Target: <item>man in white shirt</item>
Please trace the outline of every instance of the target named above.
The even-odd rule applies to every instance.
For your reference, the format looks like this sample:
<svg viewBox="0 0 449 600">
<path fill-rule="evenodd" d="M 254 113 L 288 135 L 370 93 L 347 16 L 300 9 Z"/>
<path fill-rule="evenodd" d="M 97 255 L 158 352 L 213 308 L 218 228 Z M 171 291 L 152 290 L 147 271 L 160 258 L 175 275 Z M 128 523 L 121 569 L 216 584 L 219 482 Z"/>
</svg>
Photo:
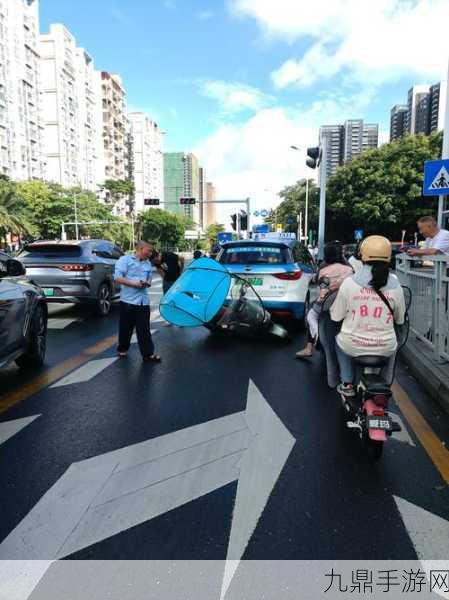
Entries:
<svg viewBox="0 0 449 600">
<path fill-rule="evenodd" d="M 418 220 L 418 229 L 422 236 L 426 238 L 425 247 L 418 249 L 412 249 L 408 250 L 408 254 L 412 256 L 418 256 L 423 255 L 428 256 L 442 254 L 449 254 L 449 231 L 445 229 L 441 229 L 434 218 L 435 217 L 427 216 Z"/>
</svg>

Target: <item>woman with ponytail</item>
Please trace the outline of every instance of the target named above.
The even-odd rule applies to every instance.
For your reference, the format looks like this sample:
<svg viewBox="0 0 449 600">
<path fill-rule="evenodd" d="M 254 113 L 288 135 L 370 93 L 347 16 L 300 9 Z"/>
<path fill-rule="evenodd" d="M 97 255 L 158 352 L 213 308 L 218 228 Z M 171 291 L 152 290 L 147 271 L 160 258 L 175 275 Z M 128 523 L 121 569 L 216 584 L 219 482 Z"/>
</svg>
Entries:
<svg viewBox="0 0 449 600">
<path fill-rule="evenodd" d="M 378 356 L 393 357 L 397 349 L 397 341 L 394 325 L 404 323 L 406 309 L 403 290 L 396 276 L 390 273 L 391 251 L 391 244 L 388 239 L 381 236 L 370 236 L 364 240 L 360 247 L 361 259 L 363 263 L 362 269 L 344 281 L 340 288 L 336 299 L 330 311 L 333 321 L 343 321 L 341 330 L 336 339 L 336 346 L 342 382 L 338 390 L 346 396 L 355 396 L 353 384 L 354 376 L 354 358 L 358 356 Z"/>
</svg>

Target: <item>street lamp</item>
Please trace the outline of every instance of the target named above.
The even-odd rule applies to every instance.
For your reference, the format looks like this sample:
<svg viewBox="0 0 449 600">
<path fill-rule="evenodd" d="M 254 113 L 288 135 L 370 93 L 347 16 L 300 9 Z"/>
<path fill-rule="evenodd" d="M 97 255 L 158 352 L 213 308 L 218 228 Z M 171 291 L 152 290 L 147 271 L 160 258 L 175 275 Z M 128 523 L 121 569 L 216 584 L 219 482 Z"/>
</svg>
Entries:
<svg viewBox="0 0 449 600">
<path fill-rule="evenodd" d="M 305 210 L 305 217 L 304 230 L 306 241 L 307 245 L 308 243 L 308 216 L 309 194 L 309 180 L 306 174 L 306 189 Z M 290 148 L 296 151 L 301 151 L 300 148 L 294 145 L 291 145 Z"/>
</svg>

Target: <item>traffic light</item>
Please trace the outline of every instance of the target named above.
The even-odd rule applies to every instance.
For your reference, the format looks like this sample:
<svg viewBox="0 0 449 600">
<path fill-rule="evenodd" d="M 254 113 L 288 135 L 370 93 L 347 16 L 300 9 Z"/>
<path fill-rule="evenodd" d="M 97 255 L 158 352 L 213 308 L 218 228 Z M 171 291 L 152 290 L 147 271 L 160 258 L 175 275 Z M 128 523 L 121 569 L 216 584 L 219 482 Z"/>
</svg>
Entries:
<svg viewBox="0 0 449 600">
<path fill-rule="evenodd" d="M 232 216 L 231 214 L 231 223 L 233 230 L 237 231 L 237 214 L 233 214 Z"/>
<path fill-rule="evenodd" d="M 196 200 L 195 198 L 187 197 L 183 197 L 178 201 L 180 201 L 180 205 L 192 205 L 196 204 Z"/>
<path fill-rule="evenodd" d="M 144 205 L 147 206 L 155 206 L 160 205 L 160 200 L 156 198 L 145 198 L 144 201 Z"/>
<path fill-rule="evenodd" d="M 241 231 L 246 231 L 248 228 L 248 216 L 246 212 L 242 210 L 240 214 L 240 227 Z"/>
<path fill-rule="evenodd" d="M 321 153 L 321 147 L 312 147 L 307 149 L 307 153 L 308 157 L 306 160 L 306 165 L 311 168 L 314 169 L 320 164 L 322 151 Z"/>
</svg>

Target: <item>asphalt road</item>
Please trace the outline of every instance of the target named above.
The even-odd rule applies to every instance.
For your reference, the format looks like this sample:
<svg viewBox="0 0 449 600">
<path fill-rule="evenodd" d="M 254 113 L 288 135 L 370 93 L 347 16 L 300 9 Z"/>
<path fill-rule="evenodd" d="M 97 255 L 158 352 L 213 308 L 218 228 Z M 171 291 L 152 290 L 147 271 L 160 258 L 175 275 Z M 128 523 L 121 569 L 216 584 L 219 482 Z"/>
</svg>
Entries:
<svg viewBox="0 0 449 600">
<path fill-rule="evenodd" d="M 157 351 L 163 358 L 162 365 L 142 364 L 136 343 L 126 359 L 116 361 L 114 339 L 117 327 L 117 309 L 104 321 L 75 307 L 51 307 L 47 364 L 43 374 L 22 375 L 14 366 L 0 373 L 0 469 L 2 486 L 0 498 L 0 558 L 155 559 L 309 559 L 447 559 L 449 532 L 449 422 L 402 367 L 398 369 L 395 411 L 404 426 L 404 432 L 387 443 L 381 462 L 371 462 L 354 433 L 344 428 L 338 398 L 326 385 L 320 354 L 306 364 L 294 360 L 294 353 L 303 342 L 301 333 L 291 345 L 217 338 L 204 329 L 187 330 L 164 326 L 157 314 L 152 325 Z M 160 281 L 152 292 L 153 305 L 158 306 Z"/>
</svg>

